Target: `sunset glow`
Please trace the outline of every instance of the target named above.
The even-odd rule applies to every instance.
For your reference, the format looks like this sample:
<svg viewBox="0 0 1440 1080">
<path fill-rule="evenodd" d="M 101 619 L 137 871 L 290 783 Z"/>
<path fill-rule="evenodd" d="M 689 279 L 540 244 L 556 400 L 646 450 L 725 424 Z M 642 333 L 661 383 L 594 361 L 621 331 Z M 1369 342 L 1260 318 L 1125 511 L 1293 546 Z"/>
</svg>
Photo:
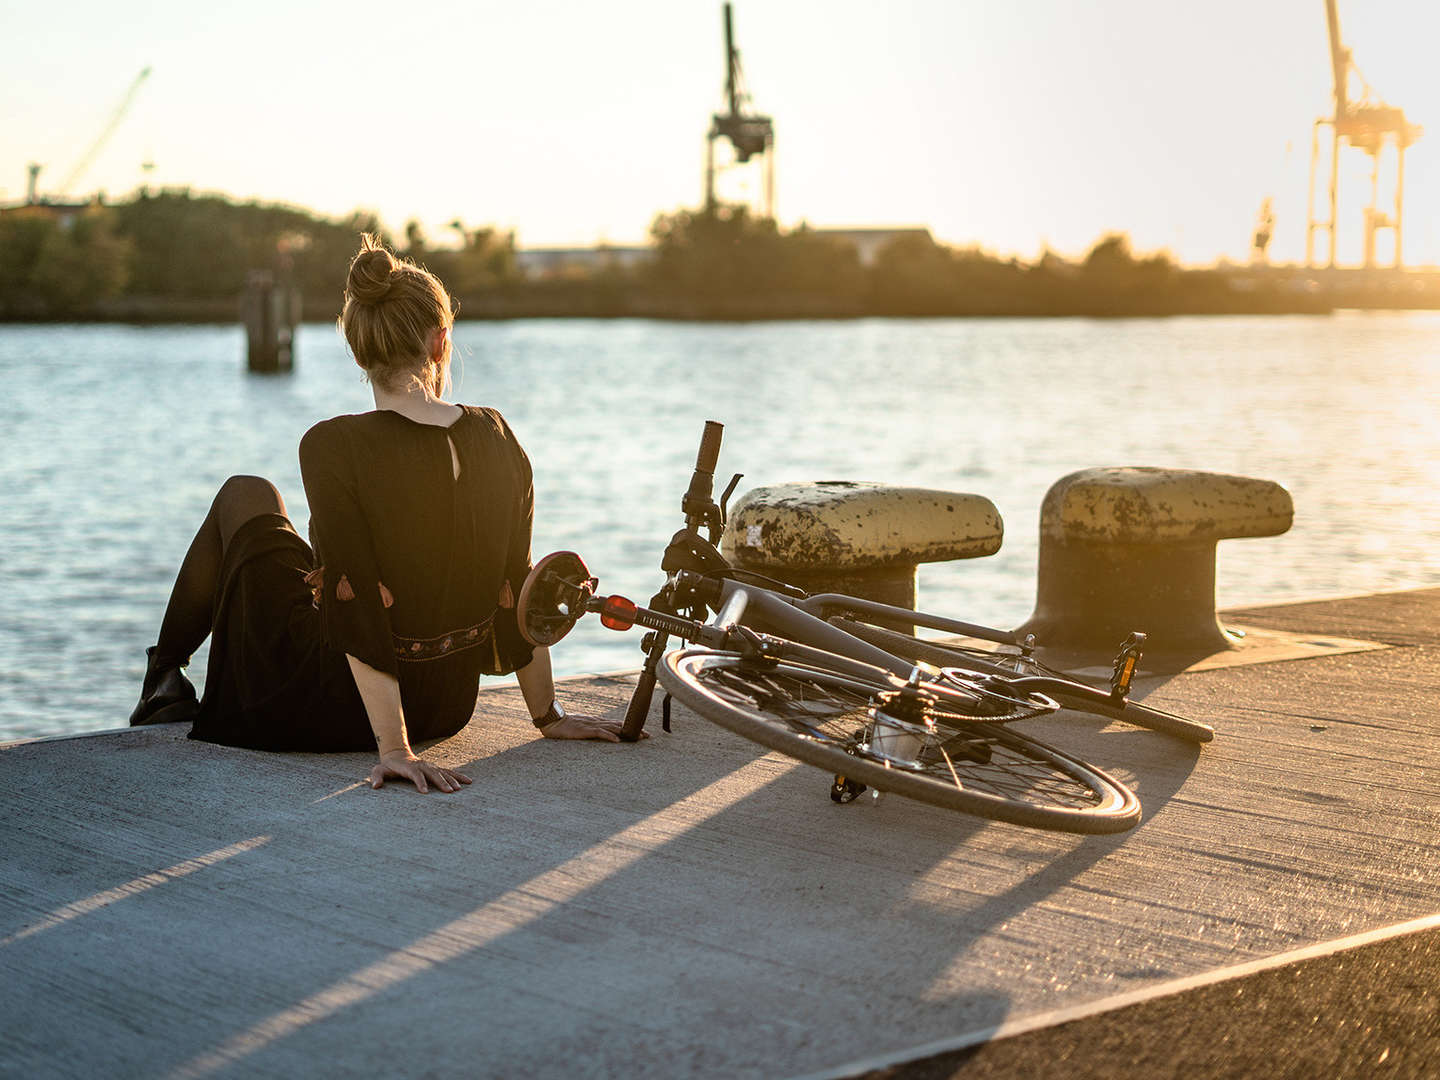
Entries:
<svg viewBox="0 0 1440 1080">
<path fill-rule="evenodd" d="M 413 216 L 438 238 L 453 219 L 517 229 L 521 246 L 643 242 L 653 214 L 699 203 L 704 134 L 724 81 L 719 0 L 621 0 L 605 5 L 333 4 L 290 5 L 264 0 L 238 13 L 162 0 L 141 10 L 81 0 L 60 21 L 42 6 L 12 7 L 5 16 L 9 58 L 0 76 L 0 203 L 24 198 L 27 162 L 43 163 L 39 190 L 49 195 L 84 157 L 142 67 L 154 71 L 71 195 L 125 196 L 145 182 L 298 204 L 332 215 L 374 208 L 395 231 Z M 893 5 L 736 2 L 736 33 L 756 108 L 776 118 L 778 215 L 784 225 L 925 224 L 943 242 L 1032 257 L 1044 247 L 1080 254 L 1105 230 L 1128 230 L 1138 250 L 1168 249 L 1190 264 L 1245 258 L 1261 199 L 1275 199 L 1275 261 L 1302 258 L 1310 125 L 1330 107 L 1331 79 L 1323 0 L 1189 5 L 1122 0 L 1087 6 L 1052 0 L 1010 5 L 911 0 Z M 1340 1 L 1342 34 L 1375 94 L 1431 130 L 1407 154 L 1406 263 L 1440 264 L 1440 80 L 1431 58 L 1440 10 L 1419 0 Z M 1341 165 L 1340 261 L 1358 262 L 1370 159 L 1352 150 Z"/>
</svg>

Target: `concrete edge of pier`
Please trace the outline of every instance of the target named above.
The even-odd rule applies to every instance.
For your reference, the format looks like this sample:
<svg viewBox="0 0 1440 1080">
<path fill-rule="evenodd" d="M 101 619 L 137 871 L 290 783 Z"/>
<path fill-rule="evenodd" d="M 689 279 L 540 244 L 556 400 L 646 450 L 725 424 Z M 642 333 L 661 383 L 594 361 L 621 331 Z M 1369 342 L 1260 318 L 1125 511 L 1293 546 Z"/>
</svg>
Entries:
<svg viewBox="0 0 1440 1080">
<path fill-rule="evenodd" d="M 1135 788 L 1145 809 L 1141 825 L 1120 837 L 1075 837 L 986 822 L 890 798 L 838 808 L 825 797 L 826 778 L 676 709 L 675 732 L 630 747 L 538 741 L 513 686 L 484 691 L 468 729 L 425 752 L 472 775 L 473 786 L 446 797 L 364 784 L 369 755 L 263 755 L 187 741 L 179 728 L 118 731 L 0 745 L 0 1010 L 0 1060 L 18 1075 L 257 1076 L 375 1067 L 499 1076 L 1072 1075 L 1065 1054 L 1130 1065 L 1183 1060 L 1194 1075 L 1227 1075 L 1268 1061 L 1385 1062 L 1398 1075 L 1421 1075 L 1439 1059 L 1432 1019 L 1440 783 L 1440 588 L 1238 609 L 1223 619 L 1256 635 L 1249 658 L 1143 680 L 1142 697 L 1214 724 L 1218 738 L 1203 749 L 1118 724 L 1067 715 L 1040 722 L 1034 733 L 1110 770 Z M 629 672 L 566 679 L 566 697 L 589 710 L 624 709 Z M 408 1044 L 426 1047 L 424 1062 L 386 1057 Z"/>
</svg>

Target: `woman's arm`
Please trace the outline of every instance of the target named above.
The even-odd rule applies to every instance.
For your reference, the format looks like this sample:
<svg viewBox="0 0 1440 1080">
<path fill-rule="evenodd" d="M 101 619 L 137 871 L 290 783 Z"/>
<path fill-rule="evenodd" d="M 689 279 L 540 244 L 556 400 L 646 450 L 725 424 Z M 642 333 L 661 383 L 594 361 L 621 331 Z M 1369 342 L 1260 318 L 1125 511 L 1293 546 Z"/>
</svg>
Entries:
<svg viewBox="0 0 1440 1080">
<path fill-rule="evenodd" d="M 410 780 L 421 793 L 428 793 L 430 783 L 443 792 L 453 792 L 472 781 L 464 775 L 419 759 L 411 750 L 405 726 L 399 684 L 395 676 L 376 669 L 347 653 L 349 665 L 377 742 L 380 760 L 370 774 L 372 788 L 380 788 L 387 777 Z"/>
<path fill-rule="evenodd" d="M 552 720 L 542 725 L 540 721 L 550 713 L 551 707 L 556 701 L 551 664 L 548 647 L 535 647 L 531 663 L 515 672 L 530 715 L 544 737 L 556 739 L 597 739 L 614 742 L 619 742 L 618 733 L 624 722 L 623 717 L 610 719 L 582 714 L 565 713 L 562 718 Z"/>
</svg>

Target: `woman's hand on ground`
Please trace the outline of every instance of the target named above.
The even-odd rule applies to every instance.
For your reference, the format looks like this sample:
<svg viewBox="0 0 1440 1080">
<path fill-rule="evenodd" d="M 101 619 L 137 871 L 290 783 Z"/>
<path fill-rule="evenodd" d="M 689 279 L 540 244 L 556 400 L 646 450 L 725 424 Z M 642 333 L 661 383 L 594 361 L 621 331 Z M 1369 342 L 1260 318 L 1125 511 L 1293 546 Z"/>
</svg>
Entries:
<svg viewBox="0 0 1440 1080">
<path fill-rule="evenodd" d="M 623 726 L 624 718 L 620 717 L 612 719 L 568 712 L 563 718 L 552 722 L 540 730 L 544 738 L 559 739 L 595 739 L 619 743 L 619 732 Z M 641 738 L 648 738 L 650 733 L 642 731 Z"/>
<path fill-rule="evenodd" d="M 411 781 L 420 793 L 428 793 L 432 785 L 439 791 L 448 793 L 458 791 L 461 786 L 472 782 L 469 778 L 459 773 L 423 760 L 406 750 L 395 750 L 380 756 L 380 761 L 372 770 L 369 777 L 372 788 L 377 789 L 383 786 L 386 779 L 401 779 Z"/>
</svg>

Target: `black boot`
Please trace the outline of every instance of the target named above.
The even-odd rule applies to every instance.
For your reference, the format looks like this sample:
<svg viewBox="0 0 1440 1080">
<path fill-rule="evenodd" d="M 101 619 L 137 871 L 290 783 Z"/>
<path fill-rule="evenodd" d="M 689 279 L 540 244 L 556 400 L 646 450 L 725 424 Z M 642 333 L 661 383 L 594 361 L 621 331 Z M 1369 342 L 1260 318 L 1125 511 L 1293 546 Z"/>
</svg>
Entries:
<svg viewBox="0 0 1440 1080">
<path fill-rule="evenodd" d="M 173 665 L 163 668 L 157 666 L 154 646 L 147 650 L 147 670 L 143 681 L 140 700 L 129 718 L 130 726 L 192 721 L 199 710 L 194 687 L 183 674 L 181 665 Z"/>
</svg>

